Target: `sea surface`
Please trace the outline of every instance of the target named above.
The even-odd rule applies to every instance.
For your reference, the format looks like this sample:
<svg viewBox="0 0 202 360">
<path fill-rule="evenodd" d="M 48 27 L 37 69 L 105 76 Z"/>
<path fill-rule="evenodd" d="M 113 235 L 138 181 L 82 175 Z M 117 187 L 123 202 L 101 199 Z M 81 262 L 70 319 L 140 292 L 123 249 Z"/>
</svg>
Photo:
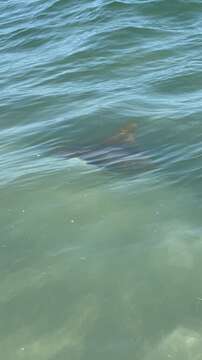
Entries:
<svg viewBox="0 0 202 360">
<path fill-rule="evenodd" d="M 1 0 L 0 5 L 0 351 L 4 360 L 202 360 L 202 0 Z"/>
</svg>

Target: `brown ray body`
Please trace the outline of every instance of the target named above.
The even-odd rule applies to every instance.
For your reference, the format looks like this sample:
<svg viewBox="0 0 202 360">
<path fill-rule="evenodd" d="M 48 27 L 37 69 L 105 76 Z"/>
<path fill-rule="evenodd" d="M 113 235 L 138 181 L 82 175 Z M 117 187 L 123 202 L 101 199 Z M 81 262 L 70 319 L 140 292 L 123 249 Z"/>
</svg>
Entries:
<svg viewBox="0 0 202 360">
<path fill-rule="evenodd" d="M 152 167 L 141 150 L 136 142 L 136 137 L 137 125 L 134 123 L 128 123 L 122 127 L 113 135 L 109 137 L 105 140 L 99 143 L 82 146 L 81 148 L 78 147 L 70 150 L 66 148 L 61 151 L 60 150 L 60 154 L 67 158 L 73 158 L 77 157 L 84 160 L 89 164 L 95 165 L 101 168 L 112 170 L 116 170 L 120 172 L 147 171 L 151 169 Z"/>
</svg>

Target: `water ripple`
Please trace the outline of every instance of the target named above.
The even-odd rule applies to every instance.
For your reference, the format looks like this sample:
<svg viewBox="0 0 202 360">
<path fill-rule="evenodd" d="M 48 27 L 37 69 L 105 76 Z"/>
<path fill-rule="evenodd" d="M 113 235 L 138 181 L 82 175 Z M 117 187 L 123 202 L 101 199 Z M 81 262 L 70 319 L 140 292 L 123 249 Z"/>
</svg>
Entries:
<svg viewBox="0 0 202 360">
<path fill-rule="evenodd" d="M 10 1 L 0 4 L 0 36 L 1 56 L 0 60 L 1 90 L 0 101 L 1 121 L 0 135 L 1 147 L 1 173 L 9 181 L 12 167 L 20 177 L 24 173 L 28 174 L 38 167 L 46 172 L 46 159 L 52 156 L 48 170 L 57 168 L 57 161 L 67 167 L 67 162 L 60 155 L 62 149 L 79 145 L 82 151 L 84 144 L 94 145 L 101 142 L 129 121 L 137 123 L 137 146 L 141 148 L 140 154 L 147 154 L 155 168 L 149 172 L 160 178 L 162 174 L 172 181 L 186 177 L 201 177 L 201 89 L 202 81 L 201 58 L 201 1 L 192 1 L 187 2 L 180 0 L 167 3 L 165 0 L 126 1 L 100 0 L 77 3 L 73 1 L 56 0 L 20 2 Z M 42 156 L 33 163 L 27 154 L 35 154 L 35 150 Z M 54 161 L 54 156 L 61 160 Z"/>
</svg>

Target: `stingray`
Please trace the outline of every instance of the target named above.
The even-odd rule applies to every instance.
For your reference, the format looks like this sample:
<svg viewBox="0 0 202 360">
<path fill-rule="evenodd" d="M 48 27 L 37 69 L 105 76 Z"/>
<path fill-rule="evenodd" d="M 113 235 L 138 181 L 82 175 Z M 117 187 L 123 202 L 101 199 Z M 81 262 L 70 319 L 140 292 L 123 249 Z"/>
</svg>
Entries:
<svg viewBox="0 0 202 360">
<path fill-rule="evenodd" d="M 145 155 L 145 151 L 141 150 L 139 145 L 136 140 L 137 126 L 135 123 L 127 123 L 126 125 L 118 129 L 113 135 L 108 137 L 103 141 L 93 144 L 87 144 L 80 147 L 77 146 L 69 148 L 68 146 L 59 149 L 59 154 L 67 159 L 81 159 L 84 163 L 95 166 L 98 169 L 103 170 L 111 170 L 121 172 L 134 173 L 151 170 L 152 167 L 150 162 L 148 160 L 148 156 Z"/>
</svg>

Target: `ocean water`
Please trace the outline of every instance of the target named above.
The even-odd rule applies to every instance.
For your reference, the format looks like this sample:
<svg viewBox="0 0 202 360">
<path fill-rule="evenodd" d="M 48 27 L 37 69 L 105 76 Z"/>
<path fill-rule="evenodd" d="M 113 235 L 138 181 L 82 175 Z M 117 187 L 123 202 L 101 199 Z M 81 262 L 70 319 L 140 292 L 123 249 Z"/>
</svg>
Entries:
<svg viewBox="0 0 202 360">
<path fill-rule="evenodd" d="M 81 0 L 8 0 L 0 2 L 0 319 L 0 349 L 4 360 L 102 360 L 202 360 L 202 108 L 202 0 Z"/>
</svg>

